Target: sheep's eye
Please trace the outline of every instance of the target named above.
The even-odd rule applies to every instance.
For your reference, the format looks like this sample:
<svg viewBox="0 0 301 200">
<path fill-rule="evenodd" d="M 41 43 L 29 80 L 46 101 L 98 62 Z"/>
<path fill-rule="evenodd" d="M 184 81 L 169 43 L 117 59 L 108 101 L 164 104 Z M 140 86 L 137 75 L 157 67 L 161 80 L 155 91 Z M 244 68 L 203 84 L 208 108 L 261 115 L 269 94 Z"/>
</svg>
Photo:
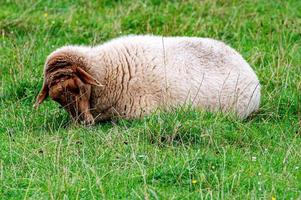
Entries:
<svg viewBox="0 0 301 200">
<path fill-rule="evenodd" d="M 71 87 L 67 89 L 73 94 L 77 95 L 81 92 L 80 91 L 78 87 Z"/>
</svg>

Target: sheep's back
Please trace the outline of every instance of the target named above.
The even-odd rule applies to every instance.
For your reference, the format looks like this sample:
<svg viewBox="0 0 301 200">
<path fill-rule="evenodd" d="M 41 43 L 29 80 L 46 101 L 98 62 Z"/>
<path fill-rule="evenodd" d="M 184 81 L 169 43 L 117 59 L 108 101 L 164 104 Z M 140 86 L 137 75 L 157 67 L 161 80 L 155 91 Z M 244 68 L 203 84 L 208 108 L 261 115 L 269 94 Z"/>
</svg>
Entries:
<svg viewBox="0 0 301 200">
<path fill-rule="evenodd" d="M 242 117 L 246 116 L 251 112 L 257 109 L 259 105 L 260 91 L 259 82 L 255 73 L 241 55 L 230 47 L 221 42 L 215 40 L 203 38 L 175 37 L 169 37 L 165 38 L 152 36 L 132 36 L 114 40 L 97 48 L 105 53 L 107 61 L 107 65 L 108 79 L 112 79 L 106 93 L 103 93 L 103 99 L 97 97 L 96 105 L 102 104 L 105 105 L 104 99 L 115 102 L 118 112 L 124 112 L 124 108 L 129 109 L 128 106 L 135 110 L 135 107 L 152 107 L 148 110 L 152 110 L 158 107 L 167 107 L 189 103 L 201 108 L 206 108 L 213 110 L 235 111 Z M 125 111 L 125 115 L 129 114 Z"/>
</svg>

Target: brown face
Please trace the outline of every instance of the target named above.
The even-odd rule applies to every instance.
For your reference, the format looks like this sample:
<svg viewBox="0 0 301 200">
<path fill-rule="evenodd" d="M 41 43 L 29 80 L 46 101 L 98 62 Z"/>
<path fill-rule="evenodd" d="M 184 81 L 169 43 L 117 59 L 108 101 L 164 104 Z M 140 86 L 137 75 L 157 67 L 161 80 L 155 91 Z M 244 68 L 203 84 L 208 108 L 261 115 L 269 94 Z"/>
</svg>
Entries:
<svg viewBox="0 0 301 200">
<path fill-rule="evenodd" d="M 63 108 L 69 112 L 73 119 L 77 122 L 82 122 L 86 124 L 94 124 L 94 119 L 90 111 L 90 106 L 89 101 L 91 90 L 91 85 L 102 86 L 94 78 L 82 69 L 78 67 L 69 67 L 67 68 L 59 69 L 46 75 L 46 79 L 43 87 L 38 97 L 36 102 L 35 107 L 38 107 L 41 102 L 49 95 L 51 99 L 59 103 Z"/>
<path fill-rule="evenodd" d="M 49 95 L 53 100 L 57 102 L 65 109 L 71 114 L 72 118 L 76 121 L 82 121 L 88 124 L 93 123 L 93 117 L 89 115 L 89 105 L 90 89 L 90 85 L 84 85 L 78 77 L 61 77 L 60 79 L 56 79 L 54 83 L 50 86 L 49 91 Z"/>
</svg>

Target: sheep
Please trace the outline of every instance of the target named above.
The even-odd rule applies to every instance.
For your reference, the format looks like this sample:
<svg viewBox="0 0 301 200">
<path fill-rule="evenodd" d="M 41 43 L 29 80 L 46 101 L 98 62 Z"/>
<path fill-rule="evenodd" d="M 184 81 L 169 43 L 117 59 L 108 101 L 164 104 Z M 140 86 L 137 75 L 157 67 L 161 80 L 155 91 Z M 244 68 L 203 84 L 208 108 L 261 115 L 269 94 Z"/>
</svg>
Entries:
<svg viewBox="0 0 301 200">
<path fill-rule="evenodd" d="M 211 111 L 233 112 L 243 119 L 259 108 L 260 100 L 260 84 L 256 74 L 240 54 L 223 42 L 208 38 L 188 37 L 166 37 L 147 35 L 134 35 L 120 37 L 94 47 L 86 46 L 65 46 L 56 50 L 47 57 L 44 70 L 44 83 L 35 103 L 36 109 L 48 95 L 64 107 L 75 120 L 89 124 L 110 119 L 114 117 L 129 119 L 139 118 L 150 114 L 159 108 L 168 110 L 174 107 L 189 104 L 196 108 Z"/>
</svg>

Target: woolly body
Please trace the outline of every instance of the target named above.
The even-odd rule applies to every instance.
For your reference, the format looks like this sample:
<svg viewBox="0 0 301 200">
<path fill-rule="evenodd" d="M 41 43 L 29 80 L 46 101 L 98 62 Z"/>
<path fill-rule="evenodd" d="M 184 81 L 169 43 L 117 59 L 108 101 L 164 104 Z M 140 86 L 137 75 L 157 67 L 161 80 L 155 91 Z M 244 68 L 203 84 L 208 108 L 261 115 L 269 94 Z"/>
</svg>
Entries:
<svg viewBox="0 0 301 200">
<path fill-rule="evenodd" d="M 244 118 L 254 111 L 258 109 L 260 101 L 260 86 L 257 76 L 242 56 L 233 49 L 222 42 L 207 38 L 185 37 L 136 36 L 127 36 L 112 40 L 101 45 L 93 47 L 81 46 L 66 46 L 59 49 L 49 55 L 48 61 L 62 54 L 66 55 L 72 60 L 77 60 L 84 64 L 81 67 L 101 83 L 104 87 L 91 86 L 90 106 L 91 112 L 96 121 L 108 119 L 112 117 L 137 118 L 149 114 L 158 108 L 167 109 L 178 105 L 190 104 L 195 107 L 212 111 L 235 112 L 239 117 Z"/>
</svg>

